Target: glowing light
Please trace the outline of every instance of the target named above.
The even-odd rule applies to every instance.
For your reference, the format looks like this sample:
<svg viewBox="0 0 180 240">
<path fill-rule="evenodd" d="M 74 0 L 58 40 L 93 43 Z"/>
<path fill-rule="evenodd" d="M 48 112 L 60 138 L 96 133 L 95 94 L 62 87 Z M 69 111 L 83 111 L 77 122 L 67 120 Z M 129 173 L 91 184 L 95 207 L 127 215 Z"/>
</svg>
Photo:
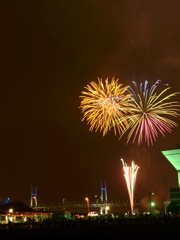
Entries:
<svg viewBox="0 0 180 240">
<path fill-rule="evenodd" d="M 131 166 L 127 166 L 127 164 L 123 162 L 125 161 L 122 158 L 121 160 L 123 165 L 124 175 L 126 182 L 128 192 L 130 201 L 131 211 L 132 215 L 134 212 L 134 193 L 136 180 L 137 174 L 139 167 L 138 165 L 134 164 L 134 161 L 132 161 Z"/>
<path fill-rule="evenodd" d="M 11 207 L 9 210 L 9 213 L 13 213 L 13 209 Z"/>
<path fill-rule="evenodd" d="M 130 138 L 133 138 L 133 144 L 137 140 L 137 144 L 140 145 L 143 141 L 149 145 L 153 145 L 157 138 L 159 133 L 165 137 L 165 133 L 169 133 L 172 132 L 172 128 L 177 127 L 177 123 L 169 118 L 171 117 L 175 117 L 179 116 L 179 110 L 180 104 L 176 101 L 171 101 L 171 98 L 179 94 L 179 92 L 172 93 L 168 95 L 166 94 L 171 88 L 166 85 L 165 89 L 157 93 L 157 86 L 161 80 L 157 80 L 154 85 L 153 84 L 149 90 L 148 87 L 148 81 L 146 80 L 144 84 L 140 83 L 140 87 L 139 91 L 137 85 L 134 81 L 135 90 L 131 87 L 128 88 L 128 92 L 132 94 L 132 100 L 134 103 L 134 107 L 133 114 L 129 118 L 129 122 L 130 130 L 128 136 L 127 142 L 129 142 Z"/>
<path fill-rule="evenodd" d="M 89 198 L 87 196 L 85 199 L 87 202 L 88 214 L 89 212 Z"/>
<path fill-rule="evenodd" d="M 89 130 L 91 131 L 95 130 L 95 132 L 99 130 L 101 132 L 102 130 L 103 136 L 106 135 L 109 130 L 114 129 L 115 136 L 118 132 L 120 135 L 128 129 L 128 123 L 126 119 L 126 114 L 130 111 L 131 103 L 131 97 L 130 99 L 131 94 L 127 92 L 128 87 L 123 87 L 123 85 L 118 83 L 118 79 L 116 80 L 113 78 L 110 82 L 107 77 L 104 84 L 101 78 L 98 78 L 98 83 L 92 81 L 90 84 L 84 87 L 88 91 L 82 91 L 82 96 L 80 96 L 81 100 L 80 107 L 83 114 L 82 121 L 86 119 L 88 124 L 90 124 Z"/>
</svg>

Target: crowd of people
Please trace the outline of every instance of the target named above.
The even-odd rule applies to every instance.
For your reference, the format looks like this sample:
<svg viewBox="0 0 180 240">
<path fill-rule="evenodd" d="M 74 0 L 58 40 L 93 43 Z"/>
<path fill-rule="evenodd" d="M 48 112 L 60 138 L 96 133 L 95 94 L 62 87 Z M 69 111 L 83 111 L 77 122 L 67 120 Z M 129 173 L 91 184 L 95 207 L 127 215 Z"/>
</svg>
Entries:
<svg viewBox="0 0 180 240">
<path fill-rule="evenodd" d="M 176 214 L 149 214 L 127 215 L 119 214 L 121 215 L 105 215 L 93 217 L 89 217 L 79 218 L 75 216 L 70 219 L 62 218 L 55 218 L 47 219 L 43 221 L 36 222 L 32 220 L 24 223 L 14 223 L 10 222 L 7 224 L 0 224 L 0 240 L 29 240 L 31 239 L 36 240 L 41 239 L 45 240 L 48 239 L 52 240 L 65 239 L 110 239 L 130 239 L 138 237 L 138 239 L 147 239 L 169 237 L 174 237 L 180 234 L 180 216 Z"/>
</svg>

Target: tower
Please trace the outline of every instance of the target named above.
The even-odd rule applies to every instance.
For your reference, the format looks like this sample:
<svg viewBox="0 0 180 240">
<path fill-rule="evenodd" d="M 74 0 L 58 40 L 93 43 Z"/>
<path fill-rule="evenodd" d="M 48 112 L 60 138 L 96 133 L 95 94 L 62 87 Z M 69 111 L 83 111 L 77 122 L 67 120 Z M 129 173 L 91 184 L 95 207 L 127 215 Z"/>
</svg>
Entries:
<svg viewBox="0 0 180 240">
<path fill-rule="evenodd" d="M 109 213 L 108 212 L 107 203 L 107 192 L 106 181 L 101 180 L 101 201 L 100 214 L 106 213 L 105 214 Z"/>
<path fill-rule="evenodd" d="M 37 187 L 35 186 L 36 187 L 32 186 L 31 187 L 31 194 L 30 207 L 32 208 L 37 207 Z"/>
<path fill-rule="evenodd" d="M 101 179 L 101 203 L 106 203 L 107 201 L 107 192 L 106 181 L 102 181 Z"/>
</svg>

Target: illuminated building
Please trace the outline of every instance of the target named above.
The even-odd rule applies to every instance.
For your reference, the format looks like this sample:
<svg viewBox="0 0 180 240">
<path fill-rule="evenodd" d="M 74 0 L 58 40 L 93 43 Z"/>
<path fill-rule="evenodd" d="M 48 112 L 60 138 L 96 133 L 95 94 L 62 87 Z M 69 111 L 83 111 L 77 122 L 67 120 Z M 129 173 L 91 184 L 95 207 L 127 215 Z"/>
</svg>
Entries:
<svg viewBox="0 0 180 240">
<path fill-rule="evenodd" d="M 175 148 L 177 149 L 169 150 L 162 151 L 162 153 L 168 160 L 173 166 L 177 171 L 178 181 L 178 188 L 172 188 L 169 190 L 170 196 L 170 201 L 169 210 L 172 212 L 176 213 L 180 213 L 180 148 Z"/>
</svg>

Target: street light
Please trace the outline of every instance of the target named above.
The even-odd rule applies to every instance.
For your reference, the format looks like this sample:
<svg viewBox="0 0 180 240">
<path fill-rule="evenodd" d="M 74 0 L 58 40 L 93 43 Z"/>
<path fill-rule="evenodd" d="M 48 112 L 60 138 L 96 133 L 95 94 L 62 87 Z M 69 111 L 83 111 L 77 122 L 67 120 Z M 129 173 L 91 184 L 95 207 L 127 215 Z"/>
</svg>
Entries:
<svg viewBox="0 0 180 240">
<path fill-rule="evenodd" d="M 96 200 L 96 204 L 98 204 L 98 195 L 95 195 Z"/>
<path fill-rule="evenodd" d="M 9 217 L 8 221 L 12 222 L 13 220 L 13 216 L 12 215 L 14 211 L 11 207 L 9 210 L 9 215 L 8 213 Z"/>
<path fill-rule="evenodd" d="M 153 214 L 154 212 L 155 204 L 156 203 L 152 201 L 151 203 L 151 207 Z"/>
<path fill-rule="evenodd" d="M 105 211 L 106 214 L 108 214 L 109 208 L 110 210 L 109 206 L 106 206 Z"/>
<path fill-rule="evenodd" d="M 152 195 L 154 195 L 154 193 L 150 192 L 149 195 L 149 206 L 150 214 L 151 214 L 152 200 Z"/>
<path fill-rule="evenodd" d="M 88 214 L 89 212 L 89 198 L 87 196 L 85 199 L 87 202 Z"/>
</svg>

